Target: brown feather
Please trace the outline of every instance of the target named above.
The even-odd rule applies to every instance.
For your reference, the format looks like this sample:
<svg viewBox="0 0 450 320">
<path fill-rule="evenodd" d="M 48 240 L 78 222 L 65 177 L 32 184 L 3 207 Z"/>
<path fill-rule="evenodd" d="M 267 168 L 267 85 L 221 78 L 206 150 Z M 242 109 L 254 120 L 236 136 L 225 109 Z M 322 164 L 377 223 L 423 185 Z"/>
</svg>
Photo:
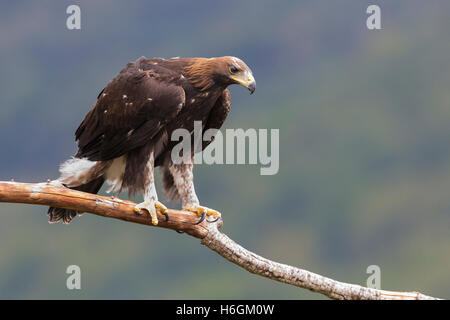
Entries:
<svg viewBox="0 0 450 320">
<path fill-rule="evenodd" d="M 217 66 L 217 62 L 213 58 L 209 59 L 203 58 L 192 58 L 191 64 L 187 65 L 185 68 L 186 73 L 191 83 L 196 87 L 202 91 L 209 89 L 214 84 L 213 77 L 212 77 Z"/>
<path fill-rule="evenodd" d="M 150 159 L 154 159 L 154 167 L 162 165 L 164 189 L 175 200 L 179 195 L 174 183 L 174 179 L 168 169 L 171 150 L 179 142 L 170 140 L 173 131 L 182 127 L 192 133 L 195 121 L 202 121 L 204 130 L 211 128 L 220 129 L 230 110 L 230 94 L 226 87 L 234 82 L 231 76 L 233 65 L 244 71 L 249 69 L 241 60 L 233 57 L 203 58 L 180 58 L 170 59 L 141 57 L 134 62 L 130 62 L 98 95 L 96 104 L 87 114 L 75 134 L 79 149 L 75 157 L 97 162 L 92 168 L 83 172 L 78 172 L 63 181 L 71 188 L 93 193 L 97 193 L 105 181 L 109 179 L 109 167 L 117 158 L 125 156 L 126 162 L 122 175 L 120 188 L 127 188 L 130 194 L 142 190 L 150 183 L 148 179 L 154 168 L 148 164 Z M 70 210 L 49 208 L 50 222 L 62 220 L 66 223 L 70 222 L 77 212 Z M 203 150 L 210 142 L 206 142 L 202 146 Z"/>
<path fill-rule="evenodd" d="M 237 65 L 242 69 L 249 69 L 247 65 L 242 61 L 228 56 L 223 57 L 207 58 L 190 58 L 190 62 L 184 69 L 191 83 L 201 91 L 204 91 L 209 89 L 215 85 L 220 84 L 225 87 L 233 83 L 233 82 L 229 77 L 230 73 L 228 68 L 233 65 Z"/>
</svg>

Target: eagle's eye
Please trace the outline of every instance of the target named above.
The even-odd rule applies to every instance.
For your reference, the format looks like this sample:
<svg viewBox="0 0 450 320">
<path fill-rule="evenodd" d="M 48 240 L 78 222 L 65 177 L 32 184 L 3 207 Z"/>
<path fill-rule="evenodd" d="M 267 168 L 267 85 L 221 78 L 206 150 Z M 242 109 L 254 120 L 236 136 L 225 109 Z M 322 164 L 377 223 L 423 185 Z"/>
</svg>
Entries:
<svg viewBox="0 0 450 320">
<path fill-rule="evenodd" d="M 238 72 L 240 70 L 235 66 L 234 65 L 230 67 L 230 70 L 231 74 L 234 74 Z"/>
</svg>

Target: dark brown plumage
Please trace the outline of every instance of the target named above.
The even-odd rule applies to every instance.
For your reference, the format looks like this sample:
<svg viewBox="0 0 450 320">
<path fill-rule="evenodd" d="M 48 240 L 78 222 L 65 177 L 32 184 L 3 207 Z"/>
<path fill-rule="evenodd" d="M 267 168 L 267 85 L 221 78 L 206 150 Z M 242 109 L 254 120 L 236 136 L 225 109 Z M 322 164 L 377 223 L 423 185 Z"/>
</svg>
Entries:
<svg viewBox="0 0 450 320">
<path fill-rule="evenodd" d="M 176 198 L 180 197 L 184 200 L 179 187 L 174 185 L 174 178 L 167 166 L 171 166 L 170 153 L 176 142 L 169 140 L 174 129 L 183 128 L 192 132 L 195 121 L 202 121 L 204 131 L 210 128 L 220 129 L 229 112 L 231 101 L 227 86 L 236 83 L 246 86 L 253 93 L 255 85 L 250 69 L 239 59 L 232 57 L 210 58 L 176 58 L 168 59 L 142 57 L 127 65 L 99 94 L 96 102 L 76 131 L 75 135 L 79 149 L 75 157 L 62 165 L 60 181 L 70 187 L 94 193 L 98 191 L 105 180 L 113 184 L 112 191 L 127 189 L 132 193 L 148 189 L 153 180 L 147 178 L 153 175 L 153 167 L 164 165 L 164 186 L 166 191 Z M 50 207 L 48 214 L 52 223 L 61 219 L 67 223 L 75 216 L 74 212 Z M 150 197 L 155 201 L 156 195 Z M 204 142 L 203 149 L 208 144 Z"/>
</svg>

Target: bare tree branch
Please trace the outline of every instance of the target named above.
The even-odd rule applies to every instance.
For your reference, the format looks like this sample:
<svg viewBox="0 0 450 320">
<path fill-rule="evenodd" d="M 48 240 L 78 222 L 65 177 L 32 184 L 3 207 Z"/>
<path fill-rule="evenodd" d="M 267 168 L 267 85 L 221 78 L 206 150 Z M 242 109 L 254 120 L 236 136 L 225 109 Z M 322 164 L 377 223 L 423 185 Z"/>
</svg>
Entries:
<svg viewBox="0 0 450 320">
<path fill-rule="evenodd" d="M 340 299 L 349 300 L 360 299 L 377 300 L 381 299 L 408 300 L 437 299 L 417 292 L 399 292 L 379 290 L 341 282 L 298 268 L 272 261 L 255 254 L 239 245 L 217 229 L 223 224 L 221 220 L 216 223 L 210 224 L 206 222 L 194 225 L 198 218 L 194 213 L 170 209 L 168 213 L 170 217 L 169 221 L 165 221 L 165 216 L 158 213 L 159 224 L 156 226 L 184 232 L 194 237 L 201 239 L 201 243 L 213 250 L 226 259 L 252 273 L 278 281 L 303 288 L 323 294 L 333 299 Z M 71 190 L 51 182 L 34 184 L 10 182 L 0 182 L 0 202 L 35 204 L 52 206 L 86 212 L 106 217 L 152 226 L 151 218 L 145 214 L 139 216 L 134 213 L 135 203 L 111 197 L 107 197 Z"/>
</svg>

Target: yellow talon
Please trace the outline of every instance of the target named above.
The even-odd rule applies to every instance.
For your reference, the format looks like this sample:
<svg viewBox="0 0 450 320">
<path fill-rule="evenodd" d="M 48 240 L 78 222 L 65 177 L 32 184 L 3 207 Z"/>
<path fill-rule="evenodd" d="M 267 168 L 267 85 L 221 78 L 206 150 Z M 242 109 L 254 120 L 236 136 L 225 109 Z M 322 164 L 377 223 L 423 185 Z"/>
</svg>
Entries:
<svg viewBox="0 0 450 320">
<path fill-rule="evenodd" d="M 201 206 L 187 206 L 182 209 L 184 210 L 193 212 L 200 216 L 202 216 L 205 211 L 207 216 L 214 216 L 212 217 L 217 218 L 221 217 L 221 215 L 218 211 L 207 207 Z"/>
<path fill-rule="evenodd" d="M 160 210 L 162 214 L 166 214 L 168 211 L 167 207 L 166 207 L 160 203 L 158 202 L 156 202 L 155 205 L 156 208 Z"/>
<path fill-rule="evenodd" d="M 152 220 L 152 224 L 156 226 L 157 224 L 158 226 L 158 220 L 156 212 L 158 209 L 163 214 L 167 215 L 168 210 L 167 209 L 164 205 L 157 201 L 149 201 L 138 204 L 134 207 L 134 211 L 138 214 L 142 214 L 142 209 L 145 209 L 149 213 Z"/>
</svg>

